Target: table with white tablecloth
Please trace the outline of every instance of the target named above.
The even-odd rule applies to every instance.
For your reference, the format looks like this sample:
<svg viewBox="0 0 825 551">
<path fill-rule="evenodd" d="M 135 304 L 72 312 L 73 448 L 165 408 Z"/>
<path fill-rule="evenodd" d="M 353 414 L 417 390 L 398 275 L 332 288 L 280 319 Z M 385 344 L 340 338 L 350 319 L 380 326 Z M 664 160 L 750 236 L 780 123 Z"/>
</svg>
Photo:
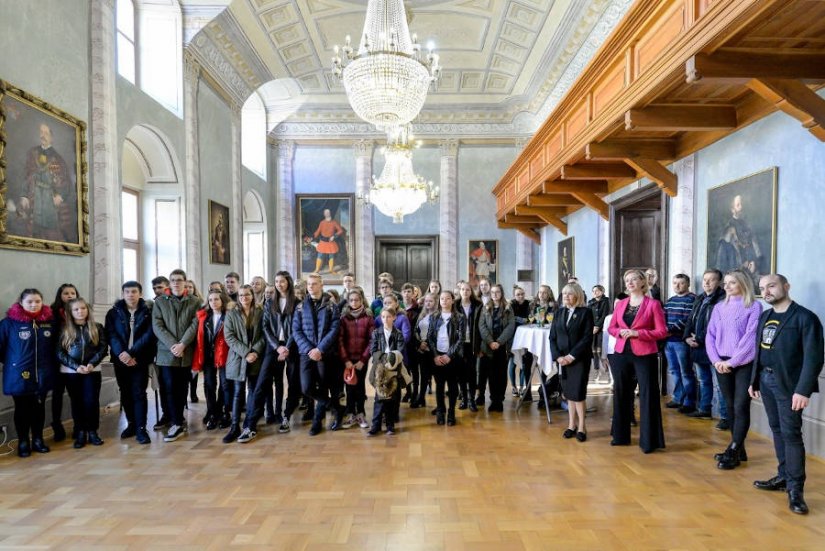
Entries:
<svg viewBox="0 0 825 551">
<path fill-rule="evenodd" d="M 536 325 L 523 325 L 517 327 L 511 348 L 515 363 L 521 369 L 525 352 L 531 352 L 533 359 L 533 363 L 529 371 L 527 382 L 528 392 L 532 381 L 534 372 L 539 368 L 548 378 L 558 374 L 558 366 L 553 360 L 549 342 L 550 327 L 547 325 L 540 327 Z M 544 394 L 545 390 L 544 385 L 539 385 L 539 391 L 545 400 L 548 423 L 550 420 L 550 413 L 549 402 Z M 523 404 L 524 394 L 519 398 L 517 409 Z"/>
</svg>

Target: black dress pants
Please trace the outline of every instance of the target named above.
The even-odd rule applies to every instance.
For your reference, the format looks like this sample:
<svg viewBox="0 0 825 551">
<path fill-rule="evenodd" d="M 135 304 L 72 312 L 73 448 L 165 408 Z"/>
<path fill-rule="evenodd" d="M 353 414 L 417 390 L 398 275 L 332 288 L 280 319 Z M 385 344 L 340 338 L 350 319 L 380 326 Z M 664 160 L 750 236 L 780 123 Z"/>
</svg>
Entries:
<svg viewBox="0 0 825 551">
<path fill-rule="evenodd" d="M 658 358 L 656 353 L 642 356 L 638 356 L 627 350 L 623 352 L 610 355 L 611 369 L 614 380 L 613 417 L 611 433 L 613 437 L 613 442 L 619 445 L 626 445 L 630 443 L 635 387 L 638 379 L 640 406 L 640 417 L 639 422 L 640 432 L 639 445 L 643 452 L 649 453 L 659 448 L 665 448 L 660 399 L 658 372 Z"/>
<path fill-rule="evenodd" d="M 400 396 L 397 391 L 396 394 L 392 399 L 374 400 L 374 406 L 372 424 L 371 430 L 376 431 L 380 430 L 381 426 L 382 418 L 384 419 L 387 429 L 394 429 L 395 423 L 398 420 L 400 407 Z"/>
<path fill-rule="evenodd" d="M 433 358 L 431 353 L 427 351 L 423 352 L 419 351 L 414 353 L 413 357 L 416 358 L 416 362 L 419 367 L 420 374 L 418 392 L 418 399 L 419 403 L 424 404 L 426 400 L 427 387 L 432 376 L 433 366 Z"/>
<path fill-rule="evenodd" d="M 62 423 L 62 414 L 65 390 L 65 384 L 63 378 L 59 372 L 53 377 L 54 383 L 52 393 L 52 400 L 51 404 L 52 416 L 52 425 L 54 425 Z"/>
<path fill-rule="evenodd" d="M 165 390 L 165 403 L 164 414 L 169 417 L 173 425 L 184 426 L 184 413 L 187 403 L 191 370 L 189 366 L 184 367 L 180 366 L 158 366 L 161 373 L 161 379 L 165 382 L 161 390 Z"/>
<path fill-rule="evenodd" d="M 45 417 L 45 393 L 41 394 L 21 395 L 13 396 L 14 406 L 14 422 L 18 440 L 29 440 L 30 434 L 33 439 L 43 439 L 43 428 Z"/>
<path fill-rule="evenodd" d="M 99 427 L 100 411 L 99 399 L 102 382 L 102 375 L 100 371 L 87 374 L 62 374 L 65 384 L 70 396 L 72 416 L 76 431 L 97 431 Z"/>
<path fill-rule="evenodd" d="M 718 373 L 718 378 L 720 389 L 728 406 L 728 419 L 731 426 L 732 440 L 739 448 L 743 445 L 750 427 L 750 407 L 751 399 L 748 393 L 748 388 L 750 384 L 751 370 L 751 364 L 736 367 L 729 373 Z"/>
<path fill-rule="evenodd" d="M 458 383 L 463 397 L 468 401 L 474 398 L 476 393 L 478 380 L 478 375 L 476 362 L 477 358 L 473 353 L 471 343 L 464 343 L 463 357 L 452 361 L 457 363 L 458 370 L 456 374 Z"/>
<path fill-rule="evenodd" d="M 453 366 L 452 362 L 444 366 L 433 365 L 433 375 L 435 379 L 436 391 L 436 402 L 438 411 L 442 413 L 446 413 L 445 404 L 445 384 L 447 387 L 447 396 L 449 400 L 449 411 L 454 412 L 456 405 L 458 390 L 457 368 Z M 473 398 L 471 395 L 468 399 Z"/>
<path fill-rule="evenodd" d="M 493 352 L 492 356 L 485 355 L 481 357 L 479 373 L 479 392 L 482 396 L 484 392 L 484 386 L 482 386 L 482 374 L 486 375 L 486 380 L 489 380 L 490 392 L 490 400 L 492 404 L 502 404 L 505 398 L 507 383 L 507 364 L 508 360 L 505 347 L 502 346 Z"/>
<path fill-rule="evenodd" d="M 114 366 L 116 379 L 119 386 L 121 407 L 126 417 L 128 425 L 140 428 L 145 428 L 147 421 L 148 402 L 146 392 L 148 386 L 149 370 L 148 365 L 127 366 L 116 361 Z"/>
</svg>

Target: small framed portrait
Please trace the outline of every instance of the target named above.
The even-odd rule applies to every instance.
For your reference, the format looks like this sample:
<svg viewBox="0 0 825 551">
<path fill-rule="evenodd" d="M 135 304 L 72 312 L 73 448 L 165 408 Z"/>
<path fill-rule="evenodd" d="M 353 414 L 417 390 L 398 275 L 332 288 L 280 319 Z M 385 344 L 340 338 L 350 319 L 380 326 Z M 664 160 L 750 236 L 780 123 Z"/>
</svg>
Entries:
<svg viewBox="0 0 825 551">
<path fill-rule="evenodd" d="M 557 245 L 558 286 L 556 291 L 560 297 L 561 291 L 568 282 L 570 278 L 575 275 L 575 265 L 574 261 L 575 245 L 574 238 L 572 236 L 561 241 Z"/>
<path fill-rule="evenodd" d="M 498 240 L 486 239 L 484 240 L 469 240 L 468 245 L 468 280 L 473 288 L 477 288 L 481 277 L 485 277 L 490 281 L 491 285 L 497 283 L 497 264 Z"/>
<path fill-rule="evenodd" d="M 758 296 L 758 283 L 761 276 L 776 271 L 777 181 L 778 169 L 775 167 L 708 189 L 707 269 L 720 269 L 723 274 L 735 269 L 742 269 L 753 279 L 755 290 Z"/>
<path fill-rule="evenodd" d="M 297 260 L 299 279 L 305 279 L 308 274 L 316 272 L 322 275 L 325 283 L 334 284 L 342 284 L 344 274 L 348 272 L 355 273 L 354 264 L 355 255 L 354 242 L 354 194 L 299 194 L 295 196 L 298 213 L 296 237 L 299 241 L 296 248 L 298 256 Z"/>
<path fill-rule="evenodd" d="M 210 199 L 209 206 L 210 257 L 210 263 L 214 264 L 229 265 L 231 261 L 230 238 L 229 207 L 211 200 Z"/>
<path fill-rule="evenodd" d="M 86 126 L 84 122 L 26 92 L 0 79 L 0 247 L 45 252 L 81 255 L 89 252 L 89 214 L 86 153 Z"/>
</svg>

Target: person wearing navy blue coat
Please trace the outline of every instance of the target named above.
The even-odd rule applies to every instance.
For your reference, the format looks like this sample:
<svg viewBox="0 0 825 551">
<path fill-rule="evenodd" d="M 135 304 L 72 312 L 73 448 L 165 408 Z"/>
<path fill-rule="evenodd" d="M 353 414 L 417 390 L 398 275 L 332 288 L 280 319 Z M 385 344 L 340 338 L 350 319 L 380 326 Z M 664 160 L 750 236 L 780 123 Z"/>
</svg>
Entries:
<svg viewBox="0 0 825 551">
<path fill-rule="evenodd" d="M 330 401 L 330 388 L 335 387 L 325 366 L 336 349 L 340 317 L 337 306 L 323 291 L 323 281 L 320 275 L 312 273 L 307 278 L 307 295 L 293 314 L 292 333 L 300 355 L 301 388 L 304 395 L 315 400 L 315 411 L 309 435 L 320 434 L 327 406 Z M 343 415 L 343 409 L 336 403 L 336 420 L 332 428 L 337 428 Z"/>
<path fill-rule="evenodd" d="M 18 439 L 18 456 L 29 457 L 32 449 L 40 453 L 47 453 L 51 450 L 43 442 L 43 429 L 45 417 L 45 397 L 53 385 L 53 377 L 57 370 L 56 347 L 57 335 L 53 325 L 53 315 L 50 308 L 44 305 L 42 294 L 36 289 L 29 288 L 22 292 L 18 301 L 9 308 L 6 318 L 0 322 L 0 358 L 3 364 L 3 386 L 4 394 L 12 396 L 15 404 L 14 421 Z"/>
</svg>

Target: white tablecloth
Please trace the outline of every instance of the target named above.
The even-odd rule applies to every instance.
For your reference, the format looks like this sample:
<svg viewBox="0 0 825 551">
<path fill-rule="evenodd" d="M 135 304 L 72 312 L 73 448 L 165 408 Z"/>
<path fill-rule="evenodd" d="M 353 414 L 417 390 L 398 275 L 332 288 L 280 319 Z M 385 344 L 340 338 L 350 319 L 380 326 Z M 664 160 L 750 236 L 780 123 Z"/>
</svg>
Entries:
<svg viewBox="0 0 825 551">
<path fill-rule="evenodd" d="M 533 354 L 534 360 L 534 365 L 538 364 L 544 374 L 548 377 L 555 375 L 558 371 L 557 365 L 553 363 L 549 342 L 549 337 L 550 329 L 547 325 L 542 328 L 532 325 L 522 325 L 517 328 L 514 337 L 511 350 L 513 354 L 515 362 L 521 367 L 522 363 L 522 358 L 525 350 Z"/>
</svg>

